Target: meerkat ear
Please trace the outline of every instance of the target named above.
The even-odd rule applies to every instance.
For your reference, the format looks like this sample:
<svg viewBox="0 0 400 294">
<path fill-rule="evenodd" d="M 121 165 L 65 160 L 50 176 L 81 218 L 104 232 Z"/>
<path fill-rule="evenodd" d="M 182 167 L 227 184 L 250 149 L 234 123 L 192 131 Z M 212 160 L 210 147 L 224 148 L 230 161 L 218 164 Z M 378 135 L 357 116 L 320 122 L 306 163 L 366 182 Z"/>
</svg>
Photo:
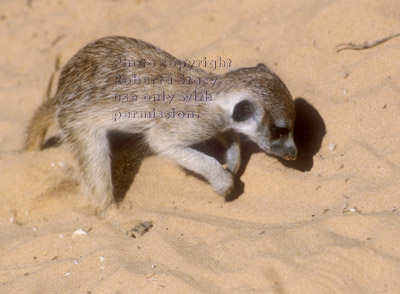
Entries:
<svg viewBox="0 0 400 294">
<path fill-rule="evenodd" d="M 250 118 L 252 116 L 253 112 L 253 107 L 250 101 L 246 100 L 242 100 L 242 101 L 236 104 L 233 110 L 232 118 L 237 122 L 241 122 L 246 120 Z"/>
<path fill-rule="evenodd" d="M 265 64 L 261 63 L 260 63 L 256 66 L 258 67 L 267 68 L 267 66 Z"/>
<path fill-rule="evenodd" d="M 273 72 L 263 63 L 259 63 L 257 66 L 257 68 L 270 72 Z"/>
</svg>

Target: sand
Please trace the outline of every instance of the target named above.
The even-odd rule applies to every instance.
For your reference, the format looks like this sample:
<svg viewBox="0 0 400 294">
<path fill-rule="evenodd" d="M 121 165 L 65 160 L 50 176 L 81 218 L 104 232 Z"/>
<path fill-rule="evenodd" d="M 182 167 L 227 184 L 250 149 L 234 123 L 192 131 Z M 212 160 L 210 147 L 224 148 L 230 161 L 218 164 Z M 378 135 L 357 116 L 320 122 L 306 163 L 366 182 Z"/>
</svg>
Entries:
<svg viewBox="0 0 400 294">
<path fill-rule="evenodd" d="M 77 1 L 5 1 L 0 2 L 0 192 L 0 293 L 374 293 L 400 293 L 400 126 L 399 121 L 400 69 L 400 37 L 366 50 L 334 51 L 338 44 L 351 42 L 357 44 L 378 40 L 400 32 L 400 3 L 396 1 L 355 0 L 295 1 L 196 1 Z M 82 201 L 76 176 L 76 162 L 62 146 L 31 153 L 19 153 L 28 121 L 48 93 L 53 94 L 60 69 L 74 53 L 89 42 L 108 35 L 123 35 L 149 41 L 181 59 L 197 59 L 220 56 L 232 59 L 234 68 L 265 63 L 281 77 L 296 100 L 299 118 L 296 127 L 296 138 L 300 152 L 298 162 L 289 164 L 246 147 L 240 185 L 244 192 L 228 203 L 213 192 L 210 185 L 186 173 L 172 162 L 152 156 L 145 159 L 119 208 L 113 207 L 105 221 L 92 214 Z M 125 228 L 132 228 L 141 221 L 152 221 L 153 227 L 142 236 L 131 237 L 116 229 L 113 223 Z M 87 234 L 73 234 L 80 229 Z M 216 72 L 221 73 L 229 69 L 220 68 Z"/>
</svg>

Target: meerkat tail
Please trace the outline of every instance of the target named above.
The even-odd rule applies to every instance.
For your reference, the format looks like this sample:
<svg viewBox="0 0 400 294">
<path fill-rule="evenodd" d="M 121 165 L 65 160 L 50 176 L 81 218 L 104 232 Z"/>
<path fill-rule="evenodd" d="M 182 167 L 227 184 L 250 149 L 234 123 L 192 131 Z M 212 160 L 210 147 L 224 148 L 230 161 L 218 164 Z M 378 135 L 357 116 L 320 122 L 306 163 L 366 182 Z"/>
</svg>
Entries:
<svg viewBox="0 0 400 294">
<path fill-rule="evenodd" d="M 23 150 L 24 151 L 31 151 L 40 150 L 44 140 L 46 134 L 49 128 L 55 120 L 56 112 L 56 103 L 55 99 L 47 99 L 39 108 L 31 119 L 27 129 L 27 136 Z"/>
</svg>

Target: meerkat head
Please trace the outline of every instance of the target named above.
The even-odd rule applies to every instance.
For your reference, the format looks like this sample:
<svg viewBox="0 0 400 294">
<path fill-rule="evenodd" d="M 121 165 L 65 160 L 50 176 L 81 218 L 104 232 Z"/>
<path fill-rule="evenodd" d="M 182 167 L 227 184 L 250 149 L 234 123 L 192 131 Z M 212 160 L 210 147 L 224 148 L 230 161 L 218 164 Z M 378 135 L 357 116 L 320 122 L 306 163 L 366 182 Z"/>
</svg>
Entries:
<svg viewBox="0 0 400 294">
<path fill-rule="evenodd" d="M 297 155 L 297 149 L 293 137 L 293 132 L 295 117 L 295 112 L 294 103 L 290 93 L 282 81 L 271 71 L 264 64 L 260 64 L 256 67 L 248 68 L 243 68 L 227 73 L 227 77 L 231 76 L 238 81 L 227 96 L 229 100 L 228 105 L 231 127 L 238 132 L 245 134 L 263 150 L 267 153 L 282 157 L 288 160 L 295 160 Z"/>
</svg>

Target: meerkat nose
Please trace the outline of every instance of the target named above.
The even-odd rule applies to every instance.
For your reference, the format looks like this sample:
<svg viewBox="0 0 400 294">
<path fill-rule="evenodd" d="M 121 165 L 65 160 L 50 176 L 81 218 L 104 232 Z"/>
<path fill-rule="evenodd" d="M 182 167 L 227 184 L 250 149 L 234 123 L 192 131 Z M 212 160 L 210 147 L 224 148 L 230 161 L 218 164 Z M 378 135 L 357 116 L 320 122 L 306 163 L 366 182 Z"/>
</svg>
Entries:
<svg viewBox="0 0 400 294">
<path fill-rule="evenodd" d="M 288 160 L 296 160 L 297 156 L 297 148 L 295 147 L 290 147 L 288 150 L 288 154 L 286 158 Z"/>
</svg>

